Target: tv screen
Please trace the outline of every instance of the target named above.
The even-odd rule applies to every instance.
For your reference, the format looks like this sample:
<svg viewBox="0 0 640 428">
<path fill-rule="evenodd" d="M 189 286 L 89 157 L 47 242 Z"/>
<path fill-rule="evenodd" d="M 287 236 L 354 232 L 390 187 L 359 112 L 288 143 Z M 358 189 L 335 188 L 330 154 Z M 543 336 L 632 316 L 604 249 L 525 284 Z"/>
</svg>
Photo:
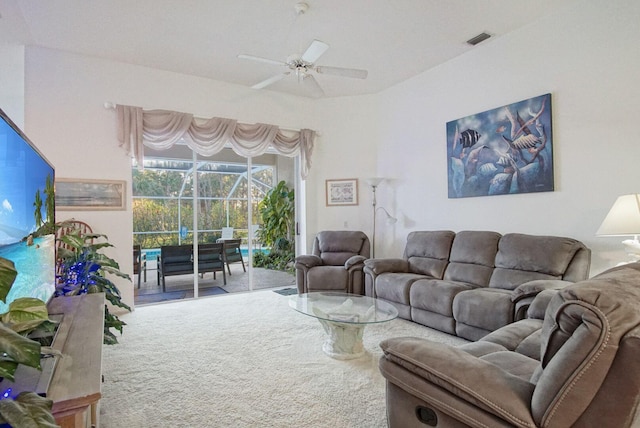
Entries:
<svg viewBox="0 0 640 428">
<path fill-rule="evenodd" d="M 9 303 L 20 297 L 35 297 L 47 303 L 55 290 L 55 244 L 54 215 L 55 211 L 54 192 L 54 168 L 0 108 L 0 256 L 13 262 L 18 273 L 14 283 L 4 303 L 0 301 L 0 313 L 7 312 Z"/>
</svg>

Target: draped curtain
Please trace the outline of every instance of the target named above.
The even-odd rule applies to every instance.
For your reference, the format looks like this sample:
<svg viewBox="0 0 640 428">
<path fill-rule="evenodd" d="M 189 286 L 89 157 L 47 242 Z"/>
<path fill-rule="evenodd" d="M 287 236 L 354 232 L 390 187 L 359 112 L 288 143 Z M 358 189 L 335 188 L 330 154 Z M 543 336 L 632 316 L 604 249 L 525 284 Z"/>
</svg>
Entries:
<svg viewBox="0 0 640 428">
<path fill-rule="evenodd" d="M 273 147 L 277 152 L 285 156 L 293 157 L 299 154 L 301 158 L 301 178 L 305 179 L 311 165 L 311 156 L 315 139 L 315 131 L 306 129 L 285 134 L 275 125 L 261 124 L 242 124 L 233 119 L 216 118 L 204 119 L 195 119 L 192 114 L 161 110 L 144 111 L 139 107 L 116 105 L 118 125 L 118 137 L 120 144 L 130 155 L 135 157 L 139 165 L 143 165 L 144 145 L 156 149 L 167 149 L 182 140 L 194 151 L 204 156 L 210 156 L 221 151 L 228 143 L 240 156 L 251 157 L 263 154 L 269 147 Z"/>
</svg>

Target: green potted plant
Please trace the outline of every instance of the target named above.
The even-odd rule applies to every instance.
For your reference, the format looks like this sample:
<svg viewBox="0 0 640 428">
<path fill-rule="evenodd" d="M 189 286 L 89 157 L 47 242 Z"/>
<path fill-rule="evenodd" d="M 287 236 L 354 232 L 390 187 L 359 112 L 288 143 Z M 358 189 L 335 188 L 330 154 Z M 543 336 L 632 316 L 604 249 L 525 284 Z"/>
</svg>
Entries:
<svg viewBox="0 0 640 428">
<path fill-rule="evenodd" d="M 294 228 L 295 212 L 295 204 L 294 191 L 289 189 L 285 181 L 281 181 L 268 192 L 258 206 L 259 211 L 262 222 L 262 226 L 259 232 L 261 242 L 270 247 L 271 251 L 267 254 L 259 252 L 254 254 L 254 266 L 285 271 L 293 271 L 292 263 L 295 257 L 295 249 L 292 237 Z"/>
<path fill-rule="evenodd" d="M 116 261 L 102 253 L 101 249 L 114 246 L 108 242 L 107 236 L 103 234 L 85 233 L 78 229 L 73 229 L 58 239 L 64 244 L 58 247 L 58 272 L 55 296 L 65 296 L 78 295 L 86 293 L 105 293 L 105 299 L 113 305 L 131 311 L 130 307 L 121 301 L 121 293 L 114 283 L 106 275 L 111 274 L 130 280 L 130 276 L 121 272 Z M 104 344 L 118 344 L 115 334 L 110 330 L 113 328 L 122 333 L 125 323 L 109 311 L 109 307 L 105 305 Z M 66 223 L 59 223 L 56 227 L 67 227 Z"/>
<path fill-rule="evenodd" d="M 40 370 L 41 351 L 42 345 L 38 341 L 30 339 L 25 336 L 37 329 L 45 327 L 50 328 L 52 324 L 49 320 L 48 313 L 45 302 L 34 298 L 19 298 L 10 303 L 8 311 L 0 316 L 0 377 L 15 381 L 15 371 L 20 364 L 35 368 Z M 10 391 L 0 391 L 0 427 L 10 426 L 15 428 L 58 427 L 51 413 L 52 401 L 42 397 L 34 392 L 22 392 L 13 399 L 10 395 Z M 0 257 L 0 300 L 5 301 L 17 275 L 14 263 L 7 259 Z"/>
</svg>

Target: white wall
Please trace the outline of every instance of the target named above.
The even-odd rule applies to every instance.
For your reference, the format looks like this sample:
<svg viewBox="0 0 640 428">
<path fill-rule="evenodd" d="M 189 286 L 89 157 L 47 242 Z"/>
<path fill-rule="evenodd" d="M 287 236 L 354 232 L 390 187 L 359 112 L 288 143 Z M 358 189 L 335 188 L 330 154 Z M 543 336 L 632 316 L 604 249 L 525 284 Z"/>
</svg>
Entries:
<svg viewBox="0 0 640 428">
<path fill-rule="evenodd" d="M 216 116 L 235 118 L 246 123 L 263 122 L 289 127 L 317 129 L 320 133 L 313 155 L 313 164 L 306 185 L 308 238 L 323 229 L 359 229 L 371 234 L 371 193 L 362 180 L 377 175 L 391 178 L 379 187 L 378 201 L 401 219 L 394 227 L 379 223 L 376 256 L 400 256 L 408 232 L 423 229 L 477 229 L 571 236 L 583 241 L 594 250 L 592 274 L 625 259 L 618 238 L 595 238 L 595 232 L 617 195 L 640 191 L 640 173 L 636 166 L 640 153 L 634 117 L 640 112 L 640 88 L 636 78 L 640 57 L 636 44 L 640 37 L 640 3 L 632 0 L 601 1 L 584 0 L 563 13 L 540 21 L 510 35 L 499 37 L 450 62 L 376 95 L 315 100 L 261 91 L 193 77 L 32 47 L 26 48 L 25 131 L 54 164 L 58 177 L 125 179 L 130 183 L 129 158 L 117 147 L 114 112 L 103 108 L 104 101 L 189 112 L 205 117 Z M 445 122 L 547 92 L 553 93 L 555 192 L 460 199 L 447 199 Z M 124 271 L 131 272 L 131 209 L 123 212 L 60 213 L 86 220 L 117 246 L 114 253 Z M 357 177 L 360 181 L 360 205 L 352 207 L 325 207 L 325 179 Z M 118 283 L 128 304 L 133 302 L 133 285 Z M 14 74 L 19 79 L 19 64 Z"/>
<path fill-rule="evenodd" d="M 19 128 L 24 130 L 24 101 L 25 79 L 24 59 L 25 51 L 24 46 L 20 46 L 5 44 L 0 44 L 0 107 L 12 120 Z"/>
<path fill-rule="evenodd" d="M 368 233 L 371 217 L 371 193 L 363 179 L 375 175 L 375 171 L 379 141 L 378 96 L 364 96 L 362 97 L 346 97 L 321 101 L 310 120 L 313 128 L 319 131 L 320 135 L 317 139 L 312 158 L 313 163 L 306 181 L 307 199 L 307 210 L 306 215 L 308 252 L 313 242 L 313 237 L 321 230 L 362 230 Z M 359 206 L 326 206 L 325 179 L 349 179 L 358 178 L 359 196 Z"/>
<path fill-rule="evenodd" d="M 378 201 L 401 219 L 394 227 L 378 224 L 376 257 L 401 255 L 407 233 L 413 230 L 451 229 L 455 231 L 470 229 L 570 236 L 581 240 L 593 249 L 592 274 L 626 259 L 618 238 L 595 237 L 595 232 L 618 195 L 640 191 L 640 145 L 637 141 L 637 116 L 640 112 L 640 86 L 637 78 L 640 67 L 640 50 L 637 45 L 640 38 L 640 1 L 617 0 L 613 2 L 581 1 L 560 15 L 544 19 L 508 36 L 500 37 L 466 54 L 377 95 L 377 103 L 381 111 L 379 122 L 369 121 L 381 143 L 376 152 L 376 172 L 368 172 L 368 160 L 360 162 L 360 178 L 369 174 L 388 177 L 392 180 L 380 186 Z M 448 199 L 447 186 L 446 122 L 548 92 L 552 92 L 555 192 L 457 199 Z M 349 153 L 369 153 L 369 141 L 352 139 L 354 130 L 345 136 L 335 134 L 326 158 L 314 160 L 321 170 L 343 146 L 357 144 Z M 333 227 L 337 222 L 332 216 L 334 209 L 318 205 L 316 230 Z M 352 117 L 355 105 L 329 105 L 333 117 Z M 357 213 L 367 220 L 369 205 L 343 209 L 345 218 Z M 363 111 L 368 111 L 371 100 L 367 99 L 360 104 Z M 361 128 L 364 124 L 357 120 L 353 128 Z M 327 122 L 318 126 L 323 130 L 332 124 Z M 362 226 L 370 234 L 370 221 Z"/>
</svg>

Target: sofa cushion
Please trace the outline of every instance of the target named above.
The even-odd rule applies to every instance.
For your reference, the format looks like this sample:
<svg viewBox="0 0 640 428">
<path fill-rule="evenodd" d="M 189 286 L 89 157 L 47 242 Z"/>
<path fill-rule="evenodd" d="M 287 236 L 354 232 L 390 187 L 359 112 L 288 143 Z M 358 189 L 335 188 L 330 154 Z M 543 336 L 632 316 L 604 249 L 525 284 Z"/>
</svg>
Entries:
<svg viewBox="0 0 640 428">
<path fill-rule="evenodd" d="M 330 290 L 344 290 L 349 282 L 347 281 L 348 271 L 342 266 L 320 266 L 309 270 L 308 273 L 307 283 L 309 292 L 313 291 Z M 314 286 L 320 287 L 314 290 Z"/>
<path fill-rule="evenodd" d="M 452 262 L 466 263 L 480 265 L 490 267 L 494 267 L 495 260 L 498 249 L 498 244 L 501 238 L 500 234 L 496 232 L 486 231 L 462 231 L 457 233 L 454 239 L 449 260 Z"/>
<path fill-rule="evenodd" d="M 385 273 L 378 276 L 375 283 L 375 292 L 377 297 L 389 301 L 410 305 L 410 300 L 409 295 L 411 286 L 415 281 L 427 278 L 423 275 L 412 273 Z"/>
<path fill-rule="evenodd" d="M 415 308 L 426 310 L 451 317 L 453 317 L 453 301 L 455 296 L 462 291 L 469 290 L 475 287 L 468 284 L 443 280 L 421 279 L 414 282 L 410 289 L 410 305 Z"/>
<path fill-rule="evenodd" d="M 500 240 L 498 252 L 496 256 L 495 268 L 489 283 L 489 287 L 513 290 L 523 283 L 535 280 L 541 280 L 562 279 L 564 274 L 577 251 L 585 247 L 580 242 L 569 238 L 549 236 L 538 236 L 512 233 L 504 235 Z"/>
<path fill-rule="evenodd" d="M 538 236 L 513 233 L 504 235 L 500 240 L 498 252 L 496 256 L 495 266 L 499 268 L 542 273 L 552 277 L 562 278 L 575 254 L 583 245 L 574 239 L 551 236 Z"/>
<path fill-rule="evenodd" d="M 322 260 L 324 265 L 337 266 L 341 266 L 344 270 L 344 266 L 347 260 L 355 254 L 348 252 L 324 252 L 319 256 Z"/>
<path fill-rule="evenodd" d="M 457 281 L 465 283 L 473 284 L 474 286 L 485 287 L 488 285 L 493 272 L 493 267 L 464 263 L 449 263 L 444 275 L 444 280 L 451 281 Z"/>
<path fill-rule="evenodd" d="M 463 291 L 457 294 L 453 303 L 453 314 L 456 322 L 481 329 L 488 332 L 496 330 L 501 327 L 513 322 L 513 303 L 511 300 L 510 292 L 506 290 L 487 288 L 478 288 L 471 290 Z M 476 340 L 480 338 L 476 337 L 469 337 L 463 333 L 457 327 L 456 332 L 461 336 L 471 340 Z"/>
<path fill-rule="evenodd" d="M 499 241 L 501 235 L 495 232 L 481 231 L 462 231 L 456 234 L 452 246 L 449 262 L 444 275 L 444 280 L 454 281 L 458 281 L 484 287 L 488 285 L 493 269 Z"/>
<path fill-rule="evenodd" d="M 481 357 L 479 357 L 483 360 L 491 363 L 508 373 L 521 379 L 528 381 L 539 365 L 539 361 L 516 352 L 506 351 L 494 352 Z"/>
<path fill-rule="evenodd" d="M 527 356 L 536 360 L 540 360 L 541 333 L 542 319 L 524 319 L 505 326 L 488 334 L 478 341 L 477 344 L 484 343 L 492 343 L 506 350 L 516 352 Z"/>
<path fill-rule="evenodd" d="M 496 267 L 493 272 L 489 283 L 489 287 L 494 288 L 498 288 L 512 291 L 522 284 L 530 281 L 539 280 L 557 280 L 559 277 L 537 272 L 526 271 L 511 269 L 505 269 Z"/>
<path fill-rule="evenodd" d="M 409 262 L 409 270 L 412 272 L 430 276 L 434 278 L 442 279 L 447 265 L 453 240 L 456 234 L 451 231 L 416 231 L 409 233 L 403 257 Z"/>
</svg>

